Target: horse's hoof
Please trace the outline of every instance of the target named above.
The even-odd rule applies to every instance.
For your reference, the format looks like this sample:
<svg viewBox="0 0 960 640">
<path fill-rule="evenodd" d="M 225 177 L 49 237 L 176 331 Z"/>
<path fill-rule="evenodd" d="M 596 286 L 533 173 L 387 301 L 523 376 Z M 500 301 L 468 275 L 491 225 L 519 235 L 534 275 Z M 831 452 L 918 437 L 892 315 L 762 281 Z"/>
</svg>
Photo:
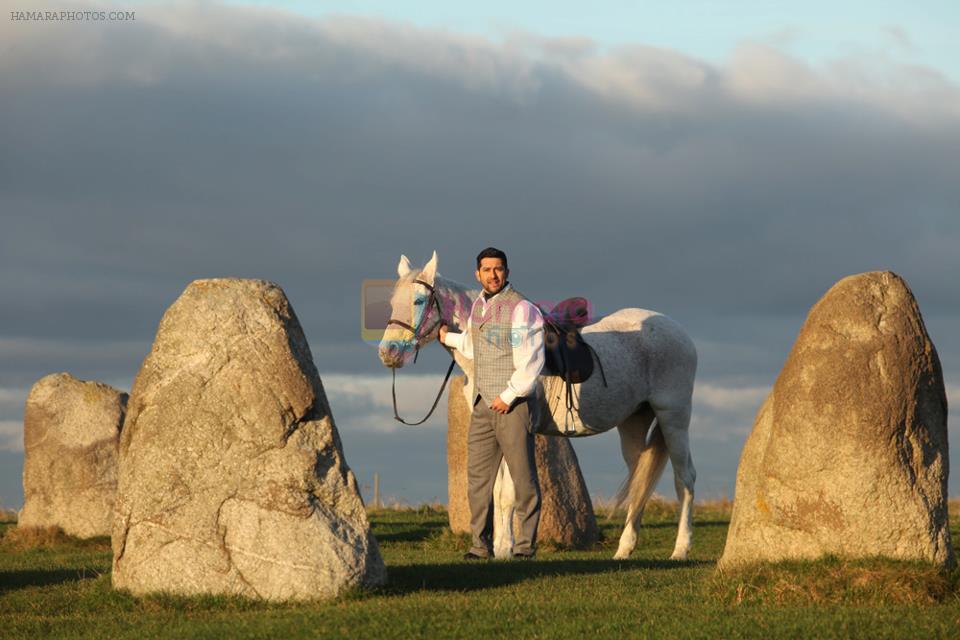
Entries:
<svg viewBox="0 0 960 640">
<path fill-rule="evenodd" d="M 685 561 L 687 558 L 687 552 L 682 552 L 676 551 L 670 556 L 669 560 L 680 561 Z"/>
<path fill-rule="evenodd" d="M 613 557 L 614 560 L 627 560 L 630 555 L 629 551 L 628 553 L 623 553 L 617 552 Z"/>
</svg>

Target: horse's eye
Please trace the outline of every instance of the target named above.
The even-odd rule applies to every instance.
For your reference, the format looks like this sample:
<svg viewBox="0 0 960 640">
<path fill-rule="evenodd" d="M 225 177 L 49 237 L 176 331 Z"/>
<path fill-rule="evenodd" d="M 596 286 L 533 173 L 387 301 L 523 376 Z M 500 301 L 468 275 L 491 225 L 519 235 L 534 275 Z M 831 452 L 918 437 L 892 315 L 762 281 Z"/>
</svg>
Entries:
<svg viewBox="0 0 960 640">
<path fill-rule="evenodd" d="M 417 306 L 421 306 L 423 305 L 425 301 L 422 299 L 418 299 L 414 301 L 414 305 Z"/>
</svg>

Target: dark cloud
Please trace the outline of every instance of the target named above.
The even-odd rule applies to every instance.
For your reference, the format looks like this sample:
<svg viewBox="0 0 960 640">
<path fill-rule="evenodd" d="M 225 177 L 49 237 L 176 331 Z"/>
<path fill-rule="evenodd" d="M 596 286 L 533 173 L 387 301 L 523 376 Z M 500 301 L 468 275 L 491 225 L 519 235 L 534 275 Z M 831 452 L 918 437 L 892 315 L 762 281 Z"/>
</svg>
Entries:
<svg viewBox="0 0 960 640">
<path fill-rule="evenodd" d="M 933 70 L 867 67 L 848 60 L 813 69 L 771 48 L 747 45 L 723 67 L 672 51 L 639 46 L 602 51 L 587 41 L 558 41 L 521 35 L 499 42 L 369 20 L 310 20 L 270 11 L 190 4 L 138 8 L 136 23 L 54 25 L 0 22 L 0 96 L 5 107 L 0 123 L 0 339 L 20 341 L 19 352 L 0 354 L 0 386 L 23 388 L 50 371 L 71 370 L 82 377 L 132 381 L 164 310 L 193 278 L 221 276 L 265 277 L 283 285 L 299 314 L 321 372 L 380 373 L 373 349 L 359 340 L 359 288 L 363 278 L 390 277 L 401 252 L 422 263 L 437 248 L 443 274 L 467 282 L 476 250 L 493 243 L 508 251 L 518 288 L 540 300 L 587 294 L 601 313 L 629 305 L 664 310 L 688 328 L 700 344 L 702 380 L 753 387 L 771 384 L 809 307 L 840 277 L 865 270 L 893 269 L 908 279 L 926 315 L 949 377 L 960 370 L 960 341 L 950 327 L 960 311 L 953 274 L 959 271 L 960 91 Z M 440 369 L 441 354 L 431 352 L 419 366 Z M 736 457 L 722 461 L 731 479 Z"/>
</svg>

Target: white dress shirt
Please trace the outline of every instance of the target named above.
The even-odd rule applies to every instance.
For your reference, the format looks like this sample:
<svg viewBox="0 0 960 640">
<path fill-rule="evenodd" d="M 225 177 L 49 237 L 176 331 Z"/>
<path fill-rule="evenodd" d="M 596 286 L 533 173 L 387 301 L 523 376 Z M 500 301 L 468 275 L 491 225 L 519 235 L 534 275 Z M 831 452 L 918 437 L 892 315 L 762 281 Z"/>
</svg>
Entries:
<svg viewBox="0 0 960 640">
<path fill-rule="evenodd" d="M 513 346 L 513 361 L 515 370 L 508 382 L 507 388 L 499 394 L 500 400 L 508 406 L 517 398 L 529 395 L 535 390 L 537 381 L 545 362 L 543 320 L 540 310 L 528 300 L 521 300 L 514 308 L 511 320 L 512 335 L 520 337 L 519 343 Z M 488 300 L 482 292 L 475 301 L 470 312 L 464 332 L 458 333 L 448 331 L 442 343 L 457 350 L 469 359 L 473 359 L 472 318 L 477 305 L 481 305 L 480 312 L 481 316 L 486 315 L 488 305 L 496 299 L 499 292 Z M 501 291 L 512 287 L 508 282 Z"/>
</svg>

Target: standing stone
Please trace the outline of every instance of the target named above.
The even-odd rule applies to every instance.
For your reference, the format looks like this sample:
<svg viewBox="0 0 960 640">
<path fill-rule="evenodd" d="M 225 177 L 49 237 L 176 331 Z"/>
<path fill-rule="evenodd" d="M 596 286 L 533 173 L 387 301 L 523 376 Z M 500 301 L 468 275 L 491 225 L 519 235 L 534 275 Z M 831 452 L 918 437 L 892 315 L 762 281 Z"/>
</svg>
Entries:
<svg viewBox="0 0 960 640">
<path fill-rule="evenodd" d="M 120 447 L 119 482 L 113 536 L 113 585 L 138 594 L 161 591 L 183 594 L 232 594 L 276 600 L 332 597 L 353 586 L 383 583 L 385 570 L 375 538 L 371 533 L 354 475 L 348 467 L 325 394 L 300 324 L 281 287 L 259 280 L 215 279 L 193 281 L 163 316 L 152 348 L 135 379 Z"/>
<path fill-rule="evenodd" d="M 912 293 L 901 278 L 890 272 L 872 272 L 845 278 L 832 287 L 811 310 L 778 379 L 759 412 L 741 457 L 737 476 L 736 497 L 721 566 L 756 561 L 815 558 L 828 553 L 847 557 L 884 556 L 952 565 L 953 555 L 947 520 L 947 405 L 940 363 Z"/>
<path fill-rule="evenodd" d="M 467 436 L 470 422 L 471 410 L 463 392 L 465 377 L 460 375 L 452 377 L 449 384 L 448 399 L 447 461 L 448 471 L 448 516 L 451 530 L 456 533 L 470 533 L 470 512 L 468 499 L 467 456 Z"/>
<path fill-rule="evenodd" d="M 577 457 L 568 438 L 535 435 L 537 473 L 541 494 L 541 516 L 538 529 L 538 540 L 557 543 L 564 546 L 582 548 L 592 545 L 599 540 L 599 531 L 591 500 L 581 473 Z M 519 521 L 515 517 L 514 530 L 519 531 Z"/>
<path fill-rule="evenodd" d="M 127 401 L 127 395 L 105 384 L 79 380 L 68 373 L 59 373 L 46 376 L 33 385 L 26 402 L 24 417 L 24 459 L 23 480 L 25 503 L 18 520 L 18 527 L 59 527 L 67 534 L 82 538 L 110 535 L 117 480 L 117 445 Z"/>
<path fill-rule="evenodd" d="M 537 473 L 541 491 L 541 513 L 537 539 L 541 542 L 550 542 L 573 547 L 586 547 L 598 541 L 599 533 L 591 501 L 572 445 L 567 438 L 535 435 L 535 445 Z M 470 515 L 467 494 L 467 436 L 470 419 L 470 408 L 463 392 L 464 376 L 458 376 L 451 379 L 448 403 L 447 459 L 448 465 L 448 510 L 451 530 L 467 534 L 470 530 Z M 519 530 L 515 521 L 514 530 Z"/>
</svg>

